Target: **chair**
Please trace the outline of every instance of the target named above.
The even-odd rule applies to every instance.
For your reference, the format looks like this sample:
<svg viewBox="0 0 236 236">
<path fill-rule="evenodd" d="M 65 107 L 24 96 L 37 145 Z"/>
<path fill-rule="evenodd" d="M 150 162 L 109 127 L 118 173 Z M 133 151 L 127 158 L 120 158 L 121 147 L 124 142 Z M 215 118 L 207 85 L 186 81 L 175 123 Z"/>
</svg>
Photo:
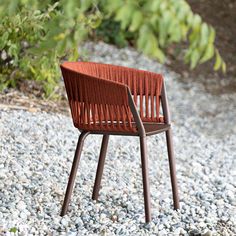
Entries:
<svg viewBox="0 0 236 236">
<path fill-rule="evenodd" d="M 71 196 L 84 140 L 90 134 L 102 134 L 103 136 L 93 192 L 92 199 L 97 200 L 98 198 L 100 186 L 108 143 L 110 135 L 122 135 L 139 136 L 140 142 L 144 200 L 145 214 L 146 223 L 151 221 L 150 193 L 148 173 L 148 164 L 146 138 L 147 136 L 165 132 L 166 136 L 169 164 L 174 205 L 174 209 L 179 209 L 179 201 L 176 174 L 175 161 L 173 149 L 170 117 L 164 81 L 162 75 L 145 71 L 119 66 L 90 62 L 65 62 L 60 66 L 63 76 L 66 90 L 73 120 L 74 126 L 81 131 L 76 149 L 71 171 L 61 212 L 61 216 L 66 215 Z M 160 116 L 160 105 L 161 103 L 163 116 Z"/>
</svg>

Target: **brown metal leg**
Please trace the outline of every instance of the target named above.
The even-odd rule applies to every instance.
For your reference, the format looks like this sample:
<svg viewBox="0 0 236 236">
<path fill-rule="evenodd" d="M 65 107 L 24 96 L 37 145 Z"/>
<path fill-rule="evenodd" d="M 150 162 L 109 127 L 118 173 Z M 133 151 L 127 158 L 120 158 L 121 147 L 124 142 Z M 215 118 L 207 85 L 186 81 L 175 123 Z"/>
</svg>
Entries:
<svg viewBox="0 0 236 236">
<path fill-rule="evenodd" d="M 94 200 L 98 200 L 99 191 L 101 182 L 101 180 L 103 172 L 105 160 L 107 149 L 109 139 L 109 135 L 103 135 L 102 144 L 100 152 L 99 161 L 98 163 L 96 175 L 95 182 L 93 190 L 92 199 Z"/>
<path fill-rule="evenodd" d="M 74 184 L 77 171 L 80 158 L 83 145 L 84 141 L 84 140 L 89 133 L 90 132 L 82 132 L 79 137 L 75 153 L 74 158 L 68 183 L 64 200 L 61 213 L 60 215 L 63 216 L 67 213 L 68 207 L 72 192 Z"/>
<path fill-rule="evenodd" d="M 144 199 L 145 213 L 145 217 L 146 223 L 150 222 L 151 220 L 151 215 L 150 198 L 150 191 L 148 173 L 148 165 L 147 150 L 146 137 L 140 137 L 140 143 L 141 155 L 142 171 L 143 185 Z"/>
<path fill-rule="evenodd" d="M 169 162 L 170 174 L 172 187 L 172 191 L 174 204 L 174 210 L 179 209 L 179 201 L 178 190 L 176 174 L 176 167 L 174 153 L 173 148 L 172 133 L 171 129 L 170 129 L 166 131 L 166 136 L 167 146 Z"/>
</svg>

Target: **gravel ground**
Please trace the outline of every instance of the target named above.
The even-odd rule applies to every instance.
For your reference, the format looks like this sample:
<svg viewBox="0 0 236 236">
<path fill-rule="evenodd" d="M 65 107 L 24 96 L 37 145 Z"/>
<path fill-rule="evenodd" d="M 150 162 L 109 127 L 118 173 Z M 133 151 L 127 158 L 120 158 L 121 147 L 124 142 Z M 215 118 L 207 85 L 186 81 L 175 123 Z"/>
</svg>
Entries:
<svg viewBox="0 0 236 236">
<path fill-rule="evenodd" d="M 149 224 L 144 224 L 144 216 L 139 143 L 137 138 L 127 137 L 111 137 L 104 172 L 100 194 L 99 202 L 91 201 L 92 187 L 94 181 L 101 137 L 91 135 L 86 139 L 68 215 L 60 218 L 59 214 L 79 132 L 74 128 L 70 117 L 46 112 L 30 112 L 18 110 L 0 110 L 0 235 L 66 235 L 70 236 L 97 235 L 198 235 L 202 236 L 219 235 L 236 235 L 236 162 L 236 125 L 236 94 L 215 96 L 206 93 L 199 85 L 179 83 L 177 74 L 169 71 L 164 67 L 128 48 L 120 49 L 101 43 L 87 43 L 86 47 L 94 56 L 91 60 L 128 66 L 163 73 L 166 81 L 173 121 L 174 143 L 177 162 L 177 174 L 180 191 L 181 210 L 173 211 L 167 156 L 164 135 L 157 135 L 148 138 L 148 146 L 150 165 L 150 174 L 153 221 Z"/>
</svg>

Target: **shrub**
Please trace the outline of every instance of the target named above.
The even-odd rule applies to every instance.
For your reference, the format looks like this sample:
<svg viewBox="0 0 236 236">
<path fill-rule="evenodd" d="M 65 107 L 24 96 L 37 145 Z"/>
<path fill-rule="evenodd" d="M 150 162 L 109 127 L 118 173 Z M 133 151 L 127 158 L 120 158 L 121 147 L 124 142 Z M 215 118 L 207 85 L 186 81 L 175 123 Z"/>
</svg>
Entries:
<svg viewBox="0 0 236 236">
<path fill-rule="evenodd" d="M 123 47 L 128 46 L 133 39 L 133 33 L 122 30 L 120 22 L 118 22 L 112 19 L 104 19 L 99 26 L 95 31 L 91 38 L 93 38 L 104 41 L 104 42 L 114 44 L 118 46 L 119 47 Z"/>
<path fill-rule="evenodd" d="M 10 5 L 6 6 L 2 4 L 0 10 L 1 21 L 0 28 L 0 35 L 3 35 L 0 39 L 0 90 L 10 86 L 15 86 L 18 80 L 23 78 L 28 79 L 33 79 L 40 82 L 43 86 L 46 97 L 53 93 L 60 78 L 58 66 L 60 59 L 67 56 L 69 60 L 76 60 L 78 57 L 78 43 L 87 36 L 89 30 L 94 27 L 99 23 L 100 16 L 95 11 L 84 13 L 80 4 L 72 0 L 63 1 L 52 3 L 55 1 L 45 1 L 42 3 L 38 1 L 20 1 L 14 0 Z M 2 3 L 8 3 L 8 0 Z"/>
<path fill-rule="evenodd" d="M 1 0 L 0 9 L 0 15 L 1 19 L 0 28 L 0 90 L 12 86 L 16 86 L 18 79 L 33 79 L 40 82 L 44 88 L 45 96 L 48 96 L 54 92 L 60 78 L 58 66 L 60 60 L 66 57 L 69 61 L 78 59 L 78 44 L 87 37 L 89 32 L 99 26 L 92 35 L 120 46 L 125 46 L 130 42 L 139 50 L 163 63 L 165 60 L 165 50 L 171 43 L 187 42 L 188 46 L 185 52 L 184 61 L 189 64 L 192 69 L 199 64 L 215 58 L 214 70 L 226 70 L 226 66 L 215 46 L 215 31 L 213 27 L 204 22 L 198 14 L 194 14 L 185 0 L 82 0 L 78 1 L 70 0 L 47 0 L 43 1 L 31 0 L 15 0 L 13 1 Z"/>
<path fill-rule="evenodd" d="M 226 66 L 217 49 L 214 44 L 215 42 L 215 31 L 213 27 L 202 21 L 201 17 L 197 14 L 194 14 L 188 4 L 185 0 L 132 0 L 104 0 L 100 1 L 96 1 L 99 7 L 103 13 L 108 25 L 111 22 L 115 21 L 120 23 L 120 32 L 119 36 L 123 42 L 132 39 L 137 49 L 152 57 L 157 58 L 162 64 L 165 60 L 165 50 L 171 43 L 187 42 L 188 46 L 184 56 L 184 62 L 190 64 L 191 69 L 195 68 L 196 66 L 209 60 L 215 58 L 214 70 L 222 69 L 225 73 Z M 116 34 L 117 29 L 115 28 L 111 34 Z M 91 6 L 94 1 L 89 0 Z M 129 31 L 129 38 L 125 37 Z M 98 30 L 103 30 L 102 25 Z M 105 29 L 104 33 L 106 37 L 107 33 Z M 113 38 L 111 38 L 111 42 L 114 42 Z"/>
</svg>

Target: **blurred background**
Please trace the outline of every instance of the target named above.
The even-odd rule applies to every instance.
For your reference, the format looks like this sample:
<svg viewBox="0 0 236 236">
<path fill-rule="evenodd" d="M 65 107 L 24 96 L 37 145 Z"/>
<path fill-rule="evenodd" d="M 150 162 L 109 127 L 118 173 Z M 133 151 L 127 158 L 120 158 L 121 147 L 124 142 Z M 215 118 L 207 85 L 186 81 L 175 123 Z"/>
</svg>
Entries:
<svg viewBox="0 0 236 236">
<path fill-rule="evenodd" d="M 102 41 L 109 44 L 113 44 L 120 48 L 125 47 L 132 47 L 157 61 L 164 64 L 172 70 L 181 75 L 180 81 L 184 83 L 200 83 L 212 94 L 231 93 L 236 91 L 235 77 L 236 73 L 235 65 L 236 49 L 235 36 L 235 20 L 236 3 L 232 0 L 217 1 L 193 0 L 183 1 L 145 0 L 83 0 L 79 1 L 67 0 L 48 0 L 41 2 L 34 0 L 18 0 L 12 1 L 0 0 L 0 14 L 1 18 L 0 27 L 0 93 L 8 93 L 10 88 L 16 88 L 24 93 L 28 93 L 46 99 L 55 99 L 59 100 L 63 97 L 61 93 L 60 76 L 58 65 L 62 60 L 86 60 L 86 52 L 83 48 L 83 43 L 87 41 Z"/>
</svg>

